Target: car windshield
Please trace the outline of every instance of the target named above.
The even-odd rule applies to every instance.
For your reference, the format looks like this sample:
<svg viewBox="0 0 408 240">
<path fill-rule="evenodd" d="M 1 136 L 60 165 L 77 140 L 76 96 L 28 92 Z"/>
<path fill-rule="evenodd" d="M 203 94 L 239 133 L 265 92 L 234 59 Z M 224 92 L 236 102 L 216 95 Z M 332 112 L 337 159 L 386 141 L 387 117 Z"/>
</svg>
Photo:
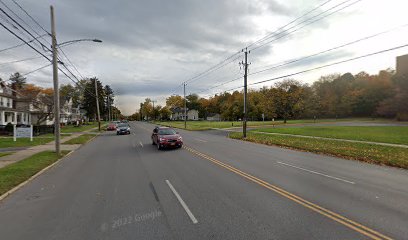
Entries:
<svg viewBox="0 0 408 240">
<path fill-rule="evenodd" d="M 126 124 L 120 124 L 117 126 L 121 128 L 124 127 L 128 127 L 130 125 Z"/>
<path fill-rule="evenodd" d="M 174 135 L 177 133 L 172 129 L 159 129 L 159 130 L 158 134 L 161 135 Z"/>
</svg>

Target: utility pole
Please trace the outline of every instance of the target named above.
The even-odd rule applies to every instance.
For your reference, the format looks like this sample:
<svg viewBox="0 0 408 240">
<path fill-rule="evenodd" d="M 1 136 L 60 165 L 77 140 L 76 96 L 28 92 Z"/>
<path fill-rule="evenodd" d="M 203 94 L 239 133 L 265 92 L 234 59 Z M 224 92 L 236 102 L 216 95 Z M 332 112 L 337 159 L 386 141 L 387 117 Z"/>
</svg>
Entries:
<svg viewBox="0 0 408 240">
<path fill-rule="evenodd" d="M 110 100 L 110 95 L 107 96 L 108 111 L 108 120 L 110 123 L 111 119 L 111 115 Z"/>
<path fill-rule="evenodd" d="M 247 82 L 248 64 L 247 59 L 248 51 L 246 47 L 245 49 L 245 56 L 244 69 L 245 70 L 244 77 L 244 109 L 243 126 L 243 137 L 246 138 L 247 134 L 247 111 L 248 113 L 247 104 Z"/>
<path fill-rule="evenodd" d="M 156 117 L 155 114 L 155 109 L 154 105 L 156 101 L 153 100 L 151 101 L 153 105 L 153 120 L 155 121 L 156 120 L 155 117 Z"/>
<path fill-rule="evenodd" d="M 95 86 L 96 102 L 97 112 L 98 124 L 98 128 L 100 132 L 101 130 L 100 116 L 99 103 L 98 91 L 97 86 L 97 80 L 98 79 L 94 78 Z"/>
<path fill-rule="evenodd" d="M 184 127 L 186 130 L 187 117 L 186 100 L 186 82 L 183 83 L 184 99 Z"/>
<path fill-rule="evenodd" d="M 61 153 L 60 146 L 60 103 L 59 94 L 58 71 L 57 47 L 56 35 L 55 24 L 54 10 L 53 6 L 50 6 L 51 24 L 52 46 L 52 53 L 53 75 L 54 97 L 54 124 L 55 146 L 55 151 L 58 157 Z"/>
</svg>

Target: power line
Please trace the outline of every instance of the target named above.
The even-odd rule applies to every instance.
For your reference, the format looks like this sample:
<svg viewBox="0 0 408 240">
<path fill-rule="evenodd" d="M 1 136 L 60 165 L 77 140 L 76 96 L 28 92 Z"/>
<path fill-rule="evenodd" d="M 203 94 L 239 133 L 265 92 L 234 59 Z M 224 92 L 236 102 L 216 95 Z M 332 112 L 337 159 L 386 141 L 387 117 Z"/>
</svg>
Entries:
<svg viewBox="0 0 408 240">
<path fill-rule="evenodd" d="M 253 75 L 267 71 L 285 66 L 310 58 L 329 52 L 335 50 L 363 41 L 368 40 L 372 38 L 380 36 L 396 30 L 400 28 L 403 28 L 408 26 L 408 24 L 405 24 L 398 27 L 397 27 L 384 31 L 368 36 L 349 42 L 329 49 L 310 55 L 301 58 L 295 59 L 290 60 L 279 63 L 265 69 L 248 74 L 249 75 Z M 229 80 L 227 81 L 199 92 L 197 93 L 201 93 L 227 84 L 242 79 L 240 78 L 234 78 L 236 79 Z"/>
<path fill-rule="evenodd" d="M 208 74 L 217 70 L 227 65 L 232 62 L 233 62 L 239 58 L 241 57 L 239 56 L 230 61 L 229 60 L 242 52 L 240 51 L 238 51 L 238 52 L 228 57 L 217 64 L 195 76 L 185 81 L 185 83 L 189 83 L 193 81 L 195 81 L 204 76 L 208 75 Z"/>
<path fill-rule="evenodd" d="M 351 1 L 353 0 L 346 0 L 318 14 L 299 23 L 287 29 L 286 28 L 284 32 L 281 32 L 275 35 L 270 37 L 278 37 L 276 38 L 271 40 L 263 43 L 249 50 L 253 51 L 258 49 L 272 42 L 276 41 L 293 33 L 305 27 L 332 15 L 353 5 L 363 0 L 357 0 L 345 6 L 325 15 L 322 15 L 342 5 Z M 290 30 L 302 24 L 307 23 L 302 26 L 293 30 L 288 32 L 288 30 Z M 322 16 L 319 18 L 315 19 L 315 17 Z M 314 20 L 310 22 L 307 22 L 311 20 L 313 19 L 314 19 Z"/>
<path fill-rule="evenodd" d="M 308 11 L 290 22 L 285 25 L 280 27 L 276 30 L 269 34 L 268 34 L 260 39 L 252 43 L 247 46 L 246 47 L 246 48 L 250 48 L 252 46 L 269 38 L 273 35 L 284 29 L 284 28 L 301 19 L 306 16 L 322 7 L 332 1 L 333 0 L 330 0 L 326 1 L 314 8 Z"/>
<path fill-rule="evenodd" d="M 36 42 L 39 42 L 42 48 L 52 52 L 51 49 L 50 49 L 43 44 L 37 39 L 26 29 L 20 24 L 10 16 L 2 9 L 0 7 L 0 11 L 1 11 L 14 22 L 17 24 L 25 31 L 31 36 L 35 38 L 33 39 L 38 41 Z M 50 33 L 42 27 L 32 16 L 28 14 L 28 12 L 23 9 L 19 4 L 14 1 L 16 5 L 18 5 L 34 22 L 38 25 L 48 34 Z M 8 8 L 6 4 L 0 0 L 9 10 L 27 25 L 38 35 L 39 35 L 32 27 L 23 20 L 14 12 L 9 8 Z M 63 49 L 60 49 L 63 54 L 66 58 L 77 71 L 81 76 L 82 76 L 70 60 L 62 50 Z M 63 65 L 66 70 L 79 81 L 79 79 L 69 70 L 67 66 Z M 48 40 L 47 43 L 49 43 Z"/>
<path fill-rule="evenodd" d="M 10 12 L 27 26 L 36 34 L 39 36 L 37 37 L 44 39 L 47 43 L 48 44 L 52 44 L 44 38 L 44 35 L 39 34 L 34 28 L 23 19 L 17 14 L 6 4 L 1 0 L 0 1 Z M 28 12 L 23 9 L 17 2 L 13 1 L 18 7 L 30 17 L 33 21 L 39 25 L 28 13 Z M 48 31 L 44 31 L 47 33 L 46 35 L 50 36 L 50 33 Z M 40 26 L 41 28 L 43 27 L 41 26 Z"/>
<path fill-rule="evenodd" d="M 33 73 L 43 69 L 52 65 L 51 63 L 46 65 L 31 71 L 24 74 L 21 74 L 22 76 L 26 76 Z"/>
<path fill-rule="evenodd" d="M 35 23 L 44 31 L 49 35 L 51 35 L 49 31 L 48 31 L 31 16 L 19 3 L 14 0 L 11 0 L 29 17 L 34 23 Z"/>
<path fill-rule="evenodd" d="M 35 36 L 24 27 L 18 22 L 13 18 L 6 12 L 1 8 L 0 7 L 0 11 L 15 23 L 28 34 L 37 42 L 38 42 L 43 49 L 47 49 L 47 50 L 52 52 L 51 50 L 40 41 L 39 41 L 37 37 Z"/>
<path fill-rule="evenodd" d="M 265 80 L 264 80 L 249 84 L 250 85 L 256 85 L 258 84 L 276 80 L 293 76 L 309 72 L 328 67 L 345 63 L 372 56 L 380 54 L 399 49 L 403 48 L 408 47 L 408 44 L 404 44 L 406 45 L 402 45 L 391 48 L 360 56 L 340 61 L 333 63 L 328 64 L 313 68 L 282 76 Z"/>
<path fill-rule="evenodd" d="M 3 65 L 15 63 L 27 61 L 37 59 L 42 58 L 42 56 L 35 56 L 37 57 L 32 57 L 19 60 L 18 60 L 7 62 L 0 63 L 0 66 Z"/>
<path fill-rule="evenodd" d="M 402 45 L 374 52 L 356 57 L 336 62 L 316 67 L 289 74 L 277 77 L 264 80 L 248 84 L 249 86 L 256 85 L 267 82 L 274 81 L 290 77 L 317 70 L 337 65 L 357 60 L 377 55 L 396 50 L 408 47 L 408 44 L 403 44 L 405 45 Z M 243 86 L 240 86 L 226 90 L 213 94 L 208 94 L 204 96 L 210 96 L 219 94 L 225 92 L 227 92 L 241 88 L 245 87 Z"/>
<path fill-rule="evenodd" d="M 345 47 L 351 45 L 367 40 L 386 34 L 396 30 L 400 28 L 403 28 L 408 26 L 408 24 L 404 24 L 404 25 L 384 31 L 364 37 L 335 47 L 306 56 L 296 59 L 294 59 L 279 63 L 262 70 L 257 71 L 250 74 L 248 75 L 253 75 L 267 71 L 274 69 L 275 69 L 288 65 L 307 59 L 326 53 Z"/>
<path fill-rule="evenodd" d="M 301 16 L 293 20 L 287 24 L 281 27 L 272 33 L 262 38 L 247 46 L 248 47 L 256 44 L 272 37 L 276 35 L 277 32 L 281 30 L 295 22 L 315 11 L 325 5 L 332 1 L 333 0 L 329 0 L 324 2 L 318 6 L 301 15 Z M 200 78 L 202 76 L 206 75 L 211 72 L 217 70 L 227 64 L 225 64 L 219 67 L 217 66 L 224 63 L 236 55 L 242 52 L 242 50 L 241 50 L 220 62 L 212 67 L 201 73 L 193 77 L 186 81 L 186 83 Z M 325 11 L 324 12 L 314 16 L 313 19 L 314 18 L 328 11 L 352 0 L 347 0 Z M 302 20 L 302 22 L 294 26 L 298 26 L 300 24 L 306 22 Z M 307 21 L 313 18 L 311 18 L 310 18 L 306 20 Z M 260 48 L 259 47 L 259 46 L 255 48 L 254 49 Z M 300 29 L 301 28 L 294 30 L 296 31 Z M 360 1 L 362 0 L 356 0 L 358 1 L 356 2 Z M 278 33 L 278 35 L 280 34 L 282 33 Z M 303 26 L 304 27 L 307 25 Z"/>
<path fill-rule="evenodd" d="M 68 61 L 70 64 L 79 75 L 83 80 L 84 77 L 83 76 L 76 67 L 73 63 L 68 57 L 62 49 L 63 48 L 59 47 L 58 48 L 60 51 Z"/>
<path fill-rule="evenodd" d="M 0 50 L 0 52 L 2 52 L 16 48 L 20 47 L 25 45 L 25 43 L 20 43 L 22 44 L 19 44 L 3 49 Z M 36 39 L 32 39 L 28 41 L 30 43 L 34 41 Z M 38 37 L 37 38 L 44 36 L 46 35 L 42 35 Z"/>
<path fill-rule="evenodd" d="M 15 33 L 2 23 L 0 21 L 0 26 L 1 26 L 9 32 L 20 40 L 22 41 L 31 48 L 43 57 L 47 59 L 50 62 L 52 62 L 52 60 L 37 49 L 35 48 L 31 45 L 25 40 L 23 39 Z M 73 82 L 79 87 L 82 87 L 74 80 L 64 71 L 59 67 L 58 66 L 59 71 L 60 71 L 68 78 Z M 68 71 L 73 75 L 77 79 L 75 75 L 72 74 L 73 73 L 68 70 L 65 65 L 63 65 L 67 70 Z M 88 91 L 88 92 L 91 96 L 95 96 L 93 94 Z M 85 91 L 87 90 L 85 89 L 84 89 Z"/>
</svg>

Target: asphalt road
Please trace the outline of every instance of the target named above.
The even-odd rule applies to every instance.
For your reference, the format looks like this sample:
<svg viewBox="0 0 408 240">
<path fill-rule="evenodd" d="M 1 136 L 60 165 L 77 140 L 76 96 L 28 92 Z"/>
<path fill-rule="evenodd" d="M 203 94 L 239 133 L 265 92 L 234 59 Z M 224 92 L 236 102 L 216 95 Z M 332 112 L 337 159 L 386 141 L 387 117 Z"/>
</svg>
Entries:
<svg viewBox="0 0 408 240">
<path fill-rule="evenodd" d="M 388 239 L 408 239 L 408 175 L 407 171 L 308 153 L 227 139 L 216 131 L 200 132 L 181 131 L 187 148 L 159 151 L 151 144 L 150 135 L 153 125 L 145 123 L 131 123 L 132 135 L 118 136 L 113 133 L 105 133 L 67 157 L 54 167 L 0 203 L 0 238 L 9 240 L 16 239 L 240 239 Z"/>
</svg>

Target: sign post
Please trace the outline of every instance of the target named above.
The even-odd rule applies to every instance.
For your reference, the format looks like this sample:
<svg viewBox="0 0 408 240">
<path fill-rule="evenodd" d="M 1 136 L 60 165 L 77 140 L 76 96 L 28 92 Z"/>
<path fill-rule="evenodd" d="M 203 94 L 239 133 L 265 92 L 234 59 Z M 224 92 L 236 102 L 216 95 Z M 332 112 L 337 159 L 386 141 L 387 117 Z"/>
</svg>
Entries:
<svg viewBox="0 0 408 240">
<path fill-rule="evenodd" d="M 13 140 L 15 143 L 16 139 L 16 125 L 13 125 Z"/>
</svg>

